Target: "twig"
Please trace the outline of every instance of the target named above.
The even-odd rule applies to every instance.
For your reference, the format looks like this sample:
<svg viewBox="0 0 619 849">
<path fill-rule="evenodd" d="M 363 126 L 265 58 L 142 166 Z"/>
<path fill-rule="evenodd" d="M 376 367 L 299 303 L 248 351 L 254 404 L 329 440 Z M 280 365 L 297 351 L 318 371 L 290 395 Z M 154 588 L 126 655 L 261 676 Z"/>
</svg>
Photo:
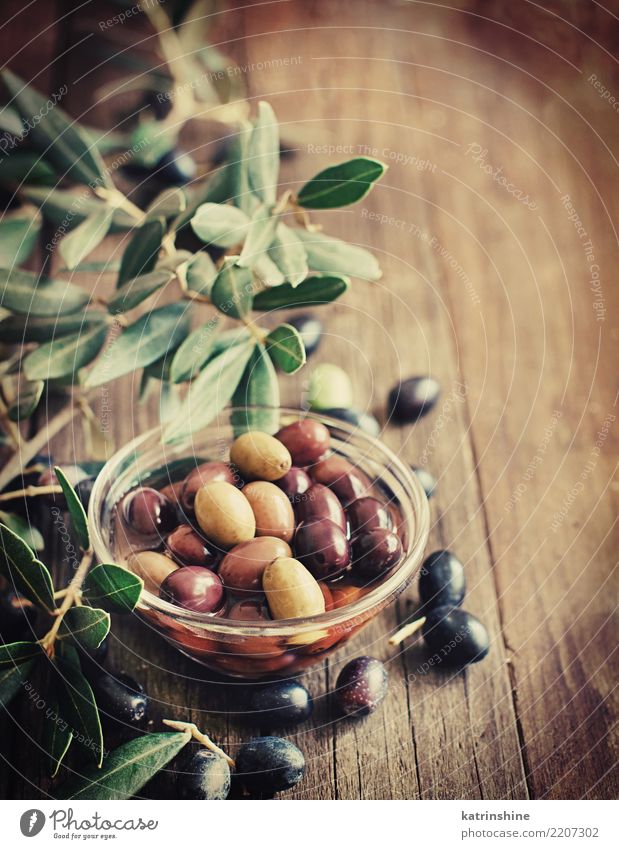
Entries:
<svg viewBox="0 0 619 849">
<path fill-rule="evenodd" d="M 51 657 L 53 657 L 55 643 L 58 631 L 66 613 L 75 603 L 81 601 L 81 587 L 90 567 L 93 557 L 92 547 L 84 552 L 78 568 L 66 589 L 63 601 L 60 607 L 55 613 L 56 618 L 51 628 L 39 642 L 44 651 Z"/>
<path fill-rule="evenodd" d="M 63 490 L 59 485 L 51 485 L 41 486 L 31 485 L 21 489 L 9 492 L 4 492 L 0 493 L 0 502 L 11 500 L 14 498 L 23 497 L 33 497 L 52 494 L 61 494 Z"/>
<path fill-rule="evenodd" d="M 162 720 L 165 725 L 179 731 L 189 731 L 192 737 L 208 749 L 218 755 L 224 758 L 230 766 L 235 767 L 235 762 L 205 734 L 200 731 L 194 723 L 164 719 Z"/>
<path fill-rule="evenodd" d="M 424 616 L 403 627 L 394 633 L 388 641 L 389 645 L 394 646 L 401 644 L 406 639 L 411 636 L 417 631 L 422 628 L 426 621 L 426 617 Z"/>
</svg>

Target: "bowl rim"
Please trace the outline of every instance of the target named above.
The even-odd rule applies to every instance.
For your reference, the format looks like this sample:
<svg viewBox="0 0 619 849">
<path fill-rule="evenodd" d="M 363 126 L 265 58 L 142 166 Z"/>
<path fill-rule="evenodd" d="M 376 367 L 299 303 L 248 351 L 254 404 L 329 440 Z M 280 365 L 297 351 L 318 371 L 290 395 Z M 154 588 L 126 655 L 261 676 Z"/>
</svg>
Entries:
<svg viewBox="0 0 619 849">
<path fill-rule="evenodd" d="M 220 412 L 229 414 L 235 411 L 276 411 L 280 414 L 317 421 L 338 429 L 382 453 L 386 462 L 381 462 L 381 466 L 396 470 L 402 488 L 414 491 L 416 498 L 408 493 L 414 517 L 414 527 L 410 547 L 396 571 L 389 577 L 356 601 L 342 607 L 313 616 L 276 620 L 268 620 L 255 624 L 192 611 L 174 605 L 144 589 L 134 612 L 145 609 L 169 616 L 187 625 L 208 626 L 209 632 L 239 636 L 281 636 L 315 631 L 341 625 L 360 615 L 365 622 L 367 610 L 389 600 L 390 596 L 396 597 L 411 582 L 414 565 L 420 564 L 428 539 L 430 527 L 429 503 L 425 492 L 415 473 L 382 441 L 343 420 L 314 411 L 285 406 L 271 407 L 263 405 L 235 405 Z M 142 444 L 161 434 L 161 427 L 157 426 L 136 437 L 112 455 L 98 474 L 90 497 L 88 515 L 94 553 L 100 563 L 115 562 L 112 551 L 102 536 L 99 503 L 103 506 L 105 495 L 102 491 L 114 469 L 138 450 Z M 217 426 L 216 417 L 211 423 L 189 435 L 192 442 L 199 441 L 200 435 Z M 411 568 L 405 569 L 410 562 Z"/>
</svg>

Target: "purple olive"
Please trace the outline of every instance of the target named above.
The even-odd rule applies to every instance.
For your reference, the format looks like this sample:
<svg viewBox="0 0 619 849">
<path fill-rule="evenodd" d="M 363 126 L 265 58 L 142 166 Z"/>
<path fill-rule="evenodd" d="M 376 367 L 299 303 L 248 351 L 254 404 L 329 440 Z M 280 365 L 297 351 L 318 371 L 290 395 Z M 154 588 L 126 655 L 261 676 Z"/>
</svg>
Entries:
<svg viewBox="0 0 619 849">
<path fill-rule="evenodd" d="M 278 440 L 284 444 L 290 453 L 294 466 L 307 466 L 313 464 L 329 450 L 330 444 L 330 433 L 325 425 L 312 419 L 300 419 L 280 429 L 275 436 Z"/>
<path fill-rule="evenodd" d="M 160 597 L 172 603 L 189 610 L 200 613 L 214 613 L 219 611 L 222 607 L 224 599 L 224 589 L 220 577 L 210 570 L 199 566 L 188 566 L 176 570 L 168 575 L 161 585 L 160 592 Z"/>
<path fill-rule="evenodd" d="M 314 484 L 298 501 L 296 505 L 296 516 L 299 521 L 309 522 L 318 519 L 328 519 L 338 526 L 345 532 L 347 527 L 344 511 L 336 495 L 328 488 L 321 484 Z"/>
<path fill-rule="evenodd" d="M 368 496 L 353 501 L 346 509 L 346 515 L 350 526 L 351 534 L 355 535 L 361 532 L 367 532 L 379 528 L 391 529 L 393 524 L 388 508 L 381 502 L 377 499 Z"/>
<path fill-rule="evenodd" d="M 226 617 L 233 620 L 246 621 L 266 621 L 271 619 L 264 598 L 250 598 L 236 602 L 229 610 Z"/>
<path fill-rule="evenodd" d="M 122 513 L 125 520 L 130 527 L 138 533 L 145 536 L 150 536 L 167 532 L 172 530 L 178 521 L 175 507 L 171 501 L 155 489 L 147 487 L 143 487 L 127 494 L 122 501 Z"/>
<path fill-rule="evenodd" d="M 426 414 L 435 406 L 440 394 L 440 385 L 434 378 L 423 376 L 409 378 L 396 385 L 390 392 L 388 402 L 388 415 L 395 422 L 401 424 L 414 422 Z"/>
<path fill-rule="evenodd" d="M 386 528 L 377 528 L 360 534 L 353 539 L 352 544 L 353 571 L 366 578 L 372 580 L 377 578 L 396 564 L 401 558 L 403 551 L 401 541 L 397 534 Z"/>
<path fill-rule="evenodd" d="M 308 474 L 303 469 L 296 467 L 291 467 L 291 469 L 281 478 L 274 482 L 276 486 L 282 489 L 293 504 L 297 503 L 303 495 L 312 485 L 312 480 Z"/>
<path fill-rule="evenodd" d="M 211 569 L 215 567 L 219 559 L 217 551 L 189 524 L 181 524 L 166 538 L 166 548 L 174 559 L 182 566 L 191 565 L 203 566 Z"/>
<path fill-rule="evenodd" d="M 225 481 L 236 486 L 239 482 L 238 478 L 228 464 L 219 462 L 207 462 L 199 465 L 185 478 L 181 492 L 181 502 L 183 507 L 187 510 L 192 511 L 194 506 L 194 501 L 197 491 L 205 484 L 212 481 Z"/>
<path fill-rule="evenodd" d="M 388 686 L 388 676 L 387 671 L 383 663 L 376 659 L 368 656 L 362 656 L 349 662 L 341 671 L 336 682 L 335 700 L 342 712 L 347 715 L 365 716 L 375 711 L 386 695 Z"/>
<path fill-rule="evenodd" d="M 317 462 L 311 469 L 311 476 L 315 482 L 325 485 L 331 489 L 345 507 L 353 501 L 367 495 L 371 485 L 366 475 L 349 461 L 341 455 L 334 454 Z"/>
<path fill-rule="evenodd" d="M 294 551 L 297 558 L 301 561 L 317 580 L 332 578 L 340 574 L 347 569 L 350 564 L 350 547 L 345 534 L 340 527 L 328 519 L 316 519 L 311 521 L 303 522 L 298 526 L 294 540 Z"/>
</svg>

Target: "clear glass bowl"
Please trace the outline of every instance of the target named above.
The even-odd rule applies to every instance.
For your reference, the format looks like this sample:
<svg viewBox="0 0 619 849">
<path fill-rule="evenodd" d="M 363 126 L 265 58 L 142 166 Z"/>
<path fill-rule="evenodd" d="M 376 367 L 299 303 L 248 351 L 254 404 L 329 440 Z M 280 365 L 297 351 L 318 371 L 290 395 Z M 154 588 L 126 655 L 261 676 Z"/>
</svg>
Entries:
<svg viewBox="0 0 619 849">
<path fill-rule="evenodd" d="M 227 461 L 229 446 L 235 437 L 231 421 L 250 412 L 260 416 L 271 432 L 300 418 L 309 418 L 324 423 L 331 432 L 332 450 L 346 458 L 366 474 L 398 514 L 404 554 L 400 564 L 359 599 L 347 605 L 313 617 L 263 622 L 241 622 L 184 610 L 147 591 L 143 592 L 135 612 L 183 653 L 213 670 L 229 676 L 250 679 L 291 675 L 310 667 L 341 646 L 389 604 L 408 586 L 420 567 L 429 532 L 429 510 L 426 496 L 417 478 L 399 458 L 380 441 L 343 422 L 323 415 L 287 408 L 272 409 L 243 407 L 225 410 L 209 427 L 181 440 L 164 445 L 159 427 L 139 436 L 114 455 L 107 463 L 97 478 L 90 500 L 89 517 L 95 554 L 100 562 L 119 562 L 113 539 L 113 517 L 116 506 L 124 495 L 138 484 L 160 486 L 182 479 L 195 464 L 206 460 Z"/>
</svg>

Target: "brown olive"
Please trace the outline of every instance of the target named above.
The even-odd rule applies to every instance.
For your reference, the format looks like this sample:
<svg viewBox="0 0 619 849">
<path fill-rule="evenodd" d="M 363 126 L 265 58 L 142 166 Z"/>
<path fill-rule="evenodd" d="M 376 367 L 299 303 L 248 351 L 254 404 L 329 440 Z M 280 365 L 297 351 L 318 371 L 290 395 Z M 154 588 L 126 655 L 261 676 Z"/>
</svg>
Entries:
<svg viewBox="0 0 619 849">
<path fill-rule="evenodd" d="M 394 532 L 386 528 L 377 528 L 370 531 L 360 533 L 352 540 L 353 566 L 353 572 L 359 574 L 368 579 L 374 579 L 379 577 L 399 561 L 403 552 L 401 540 Z"/>
<path fill-rule="evenodd" d="M 333 609 L 334 605 L 333 596 L 331 590 L 327 584 L 320 582 L 319 585 L 325 601 L 325 611 L 327 612 Z"/>
<path fill-rule="evenodd" d="M 254 593 L 262 591 L 262 579 L 263 573 L 269 563 L 278 557 L 291 557 L 291 550 L 288 544 L 279 538 L 265 536 L 241 543 L 230 550 L 222 561 L 218 573 L 226 588 L 234 592 L 247 593 Z"/>
<path fill-rule="evenodd" d="M 256 533 L 258 537 L 264 536 L 277 537 L 287 542 L 291 540 L 294 534 L 295 526 L 295 516 L 290 502 L 285 493 L 273 483 L 262 481 L 255 481 L 246 485 L 242 491 L 252 508 L 256 522 Z"/>
<path fill-rule="evenodd" d="M 388 509 L 385 504 L 372 497 L 366 496 L 350 503 L 346 509 L 346 514 L 351 530 L 351 535 L 372 530 L 376 528 L 381 528 L 392 529 L 392 520 Z"/>
<path fill-rule="evenodd" d="M 332 491 L 322 484 L 314 484 L 300 499 L 296 505 L 296 513 L 298 521 L 311 521 L 315 519 L 328 519 L 340 527 L 345 533 L 347 525 L 344 511 L 337 497 Z"/>
<path fill-rule="evenodd" d="M 333 602 L 333 607 L 336 609 L 344 607 L 357 601 L 363 597 L 366 593 L 365 589 L 349 583 L 336 583 L 331 591 Z"/>
<path fill-rule="evenodd" d="M 346 506 L 353 501 L 368 494 L 371 487 L 370 481 L 364 473 L 342 456 L 334 454 L 315 464 L 310 470 L 310 474 L 314 481 L 329 487 L 337 496 L 342 504 Z"/>
<path fill-rule="evenodd" d="M 227 618 L 240 621 L 266 621 L 270 619 L 267 606 L 263 598 L 250 598 L 238 601 L 230 608 L 227 614 Z"/>
<path fill-rule="evenodd" d="M 284 427 L 276 434 L 276 438 L 280 440 L 288 449 L 292 458 L 292 462 L 297 466 L 307 466 L 314 463 L 327 452 L 330 446 L 330 432 L 323 423 L 309 419 L 302 419 Z"/>
<path fill-rule="evenodd" d="M 345 534 L 340 527 L 328 519 L 316 519 L 299 524 L 294 539 L 294 551 L 296 556 L 318 580 L 333 578 L 346 570 L 350 563 L 350 550 L 348 541 Z"/>
<path fill-rule="evenodd" d="M 258 480 L 273 481 L 277 480 L 287 473 L 292 465 L 292 460 L 288 449 L 276 438 L 262 431 L 249 431 L 236 438 L 230 449 L 230 460 L 247 480 Z"/>
<path fill-rule="evenodd" d="M 160 588 L 160 597 L 165 600 L 191 611 L 201 613 L 214 613 L 220 611 L 224 602 L 224 588 L 218 575 L 211 570 L 198 566 L 187 566 L 171 573 L 163 582 Z"/>
<path fill-rule="evenodd" d="M 189 523 L 178 526 L 166 539 L 166 547 L 171 556 L 181 565 L 197 565 L 212 568 L 217 564 L 219 557 L 217 552 Z"/>
<path fill-rule="evenodd" d="M 312 486 L 312 480 L 305 470 L 293 466 L 282 478 L 278 479 L 275 483 L 287 496 L 292 503 L 296 504 L 307 490 Z"/>
<path fill-rule="evenodd" d="M 223 548 L 230 548 L 239 543 L 253 539 L 255 532 L 255 518 L 250 503 L 240 490 L 227 481 L 215 480 L 207 483 L 198 490 L 194 502 L 195 514 L 197 521 L 207 538 Z"/>
<path fill-rule="evenodd" d="M 130 570 L 144 581 L 144 588 L 154 594 L 158 594 L 160 586 L 168 575 L 178 569 L 177 564 L 167 557 L 162 554 L 151 551 L 143 551 L 129 555 L 127 559 L 127 565 Z"/>
<path fill-rule="evenodd" d="M 149 487 L 142 487 L 127 494 L 123 499 L 121 507 L 123 517 L 131 529 L 144 536 L 152 536 L 170 531 L 178 522 L 176 510 L 172 502 L 158 491 Z"/>
<path fill-rule="evenodd" d="M 187 476 L 182 484 L 181 495 L 181 501 L 184 508 L 189 511 L 193 510 L 195 497 L 198 490 L 205 484 L 211 481 L 225 481 L 234 485 L 238 482 L 235 474 L 228 464 L 219 462 L 206 462 L 198 466 Z"/>
</svg>

